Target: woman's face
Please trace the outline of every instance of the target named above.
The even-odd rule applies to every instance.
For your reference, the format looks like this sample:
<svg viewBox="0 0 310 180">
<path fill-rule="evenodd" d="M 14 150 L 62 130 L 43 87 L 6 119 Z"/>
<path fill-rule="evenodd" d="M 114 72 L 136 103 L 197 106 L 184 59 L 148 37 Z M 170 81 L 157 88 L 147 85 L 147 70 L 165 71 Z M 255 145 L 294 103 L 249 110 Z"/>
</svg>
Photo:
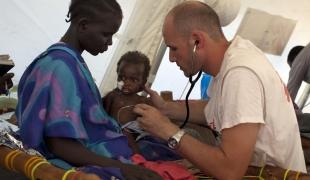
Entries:
<svg viewBox="0 0 310 180">
<path fill-rule="evenodd" d="M 83 23 L 80 28 L 79 38 L 79 42 L 82 49 L 87 51 L 88 52 L 93 55 L 97 55 L 104 52 L 108 49 L 108 46 L 112 45 L 112 37 L 118 30 L 122 21 L 122 17 L 114 17 L 111 15 L 112 20 L 110 20 L 106 17 L 102 18 L 98 18 L 98 20 L 93 20 L 95 21 L 90 20 L 85 22 L 85 26 L 83 30 Z"/>
</svg>

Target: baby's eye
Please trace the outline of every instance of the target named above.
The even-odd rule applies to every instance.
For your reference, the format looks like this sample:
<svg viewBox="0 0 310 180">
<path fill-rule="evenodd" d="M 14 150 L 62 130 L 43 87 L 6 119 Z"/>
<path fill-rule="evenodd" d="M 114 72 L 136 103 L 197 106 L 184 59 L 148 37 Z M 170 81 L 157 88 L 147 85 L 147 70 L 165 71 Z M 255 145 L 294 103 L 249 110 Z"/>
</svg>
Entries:
<svg viewBox="0 0 310 180">
<path fill-rule="evenodd" d="M 137 82 L 140 81 L 136 78 L 131 78 L 131 81 L 133 82 Z"/>
</svg>

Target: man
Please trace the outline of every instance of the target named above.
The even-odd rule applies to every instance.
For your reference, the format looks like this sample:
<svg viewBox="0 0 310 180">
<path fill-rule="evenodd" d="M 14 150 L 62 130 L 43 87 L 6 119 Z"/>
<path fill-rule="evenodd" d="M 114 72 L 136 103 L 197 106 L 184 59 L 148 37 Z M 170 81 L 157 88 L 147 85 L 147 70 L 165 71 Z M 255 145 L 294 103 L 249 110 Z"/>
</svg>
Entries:
<svg viewBox="0 0 310 180">
<path fill-rule="evenodd" d="M 168 145 L 177 151 L 196 166 L 206 173 L 218 179 L 241 179 L 249 165 L 262 166 L 267 164 L 297 171 L 306 172 L 297 123 L 292 102 L 285 86 L 263 53 L 250 42 L 237 36 L 232 42 L 228 42 L 224 36 L 216 13 L 206 4 L 196 1 L 186 1 L 173 8 L 166 17 L 163 28 L 163 35 L 166 45 L 170 48 L 169 57 L 171 62 L 175 62 L 187 77 L 201 70 L 213 76 L 214 80 L 210 88 L 210 101 L 196 101 L 190 103 L 190 122 L 203 123 L 207 122 L 209 126 L 221 134 L 221 142 L 218 146 L 214 147 L 202 143 L 185 133 L 178 127 L 171 123 L 169 119 L 184 119 L 186 113 L 184 104 L 176 102 L 164 102 L 156 92 L 146 88 L 156 108 L 143 104 L 136 105 L 134 111 L 140 115 L 138 119 L 142 128 L 154 135 L 168 141 Z"/>
<path fill-rule="evenodd" d="M 309 69 L 310 65 L 310 43 L 305 47 L 301 46 L 297 46 L 291 49 L 291 50 L 288 56 L 288 60 L 287 61 L 291 69 L 289 73 L 289 78 L 288 82 L 287 87 L 291 96 L 292 100 L 295 101 L 296 96 L 301 85 L 302 81 L 304 81 L 308 83 L 310 83 L 310 73 Z"/>
<path fill-rule="evenodd" d="M 302 81 L 304 81 L 308 83 L 310 83 L 310 73 L 309 69 L 310 65 L 310 43 L 306 46 L 296 46 L 291 49 L 289 53 L 287 58 L 287 62 L 291 69 L 289 74 L 289 78 L 287 86 L 293 102 L 300 130 L 301 137 L 303 148 L 304 148 L 305 156 L 306 163 L 309 164 L 310 162 L 309 150 L 310 146 L 310 114 L 308 113 L 304 113 L 302 112 L 302 108 L 299 108 L 297 104 L 294 102 L 296 98 L 298 91 L 300 88 Z"/>
</svg>

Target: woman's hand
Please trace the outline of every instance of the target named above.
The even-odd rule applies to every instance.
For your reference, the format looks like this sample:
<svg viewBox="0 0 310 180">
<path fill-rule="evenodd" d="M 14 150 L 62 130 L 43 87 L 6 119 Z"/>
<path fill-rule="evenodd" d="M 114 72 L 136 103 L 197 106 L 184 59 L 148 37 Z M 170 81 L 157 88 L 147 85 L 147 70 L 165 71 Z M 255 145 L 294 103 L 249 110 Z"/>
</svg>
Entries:
<svg viewBox="0 0 310 180">
<path fill-rule="evenodd" d="M 62 159 L 76 166 L 95 165 L 103 167 L 115 167 L 120 168 L 123 176 L 128 180 L 156 180 L 163 179 L 158 174 L 141 166 L 121 163 L 120 161 L 101 156 L 96 154 L 84 147 L 81 143 L 74 139 L 64 138 L 53 138 L 49 137 L 46 141 L 51 152 Z"/>
</svg>

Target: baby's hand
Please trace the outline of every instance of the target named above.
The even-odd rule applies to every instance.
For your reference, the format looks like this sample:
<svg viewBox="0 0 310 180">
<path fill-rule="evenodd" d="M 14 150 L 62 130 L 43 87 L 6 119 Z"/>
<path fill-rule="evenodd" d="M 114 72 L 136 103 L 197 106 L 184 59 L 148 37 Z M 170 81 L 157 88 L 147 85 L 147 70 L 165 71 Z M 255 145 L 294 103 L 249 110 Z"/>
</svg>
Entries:
<svg viewBox="0 0 310 180">
<path fill-rule="evenodd" d="M 161 110 L 161 108 L 162 110 L 166 102 L 157 92 L 153 90 L 146 86 L 145 86 L 144 90 L 150 95 L 150 98 L 152 102 L 155 107 Z"/>
</svg>

